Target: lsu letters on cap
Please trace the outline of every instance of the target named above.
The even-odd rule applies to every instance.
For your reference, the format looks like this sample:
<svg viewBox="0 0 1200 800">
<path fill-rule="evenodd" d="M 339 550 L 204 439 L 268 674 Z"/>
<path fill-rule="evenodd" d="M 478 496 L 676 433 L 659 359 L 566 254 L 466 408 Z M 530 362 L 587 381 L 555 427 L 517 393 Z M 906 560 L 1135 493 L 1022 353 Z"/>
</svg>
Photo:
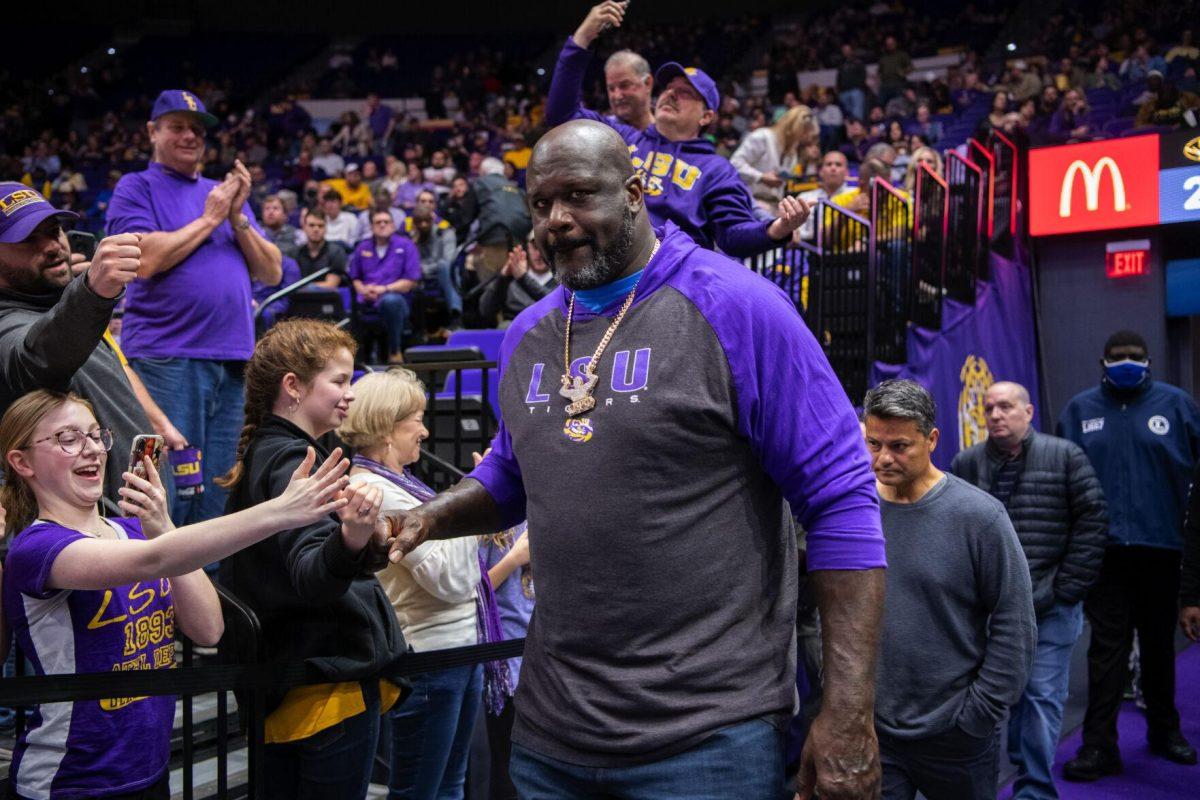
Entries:
<svg viewBox="0 0 1200 800">
<path fill-rule="evenodd" d="M 38 191 L 17 182 L 0 182 L 0 243 L 13 244 L 24 241 L 42 221 L 51 216 L 57 216 L 64 220 L 78 219 L 78 215 L 73 212 L 56 210 Z"/>
</svg>

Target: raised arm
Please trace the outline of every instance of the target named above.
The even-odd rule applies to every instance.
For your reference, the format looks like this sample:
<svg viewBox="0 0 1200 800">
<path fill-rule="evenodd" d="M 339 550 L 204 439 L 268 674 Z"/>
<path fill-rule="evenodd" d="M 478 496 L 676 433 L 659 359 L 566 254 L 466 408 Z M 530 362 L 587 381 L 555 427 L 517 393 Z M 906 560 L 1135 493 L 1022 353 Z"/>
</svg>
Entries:
<svg viewBox="0 0 1200 800">
<path fill-rule="evenodd" d="M 609 122 L 601 115 L 582 107 L 582 88 L 586 70 L 591 58 L 590 47 L 595 40 L 608 26 L 619 27 L 623 20 L 626 3 L 606 0 L 591 9 L 577 30 L 566 42 L 558 59 L 547 96 L 545 112 L 547 125 L 552 127 L 572 119 L 581 117 L 603 122 Z"/>
<path fill-rule="evenodd" d="M 88 359 L 103 336 L 120 293 L 137 275 L 140 253 L 137 234 L 122 234 L 105 238 L 98 246 L 93 260 L 82 276 L 75 279 L 68 285 L 57 303 L 30 326 L 14 325 L 6 320 L 0 329 L 0 379 L 9 396 L 14 398 L 39 387 L 65 389 L 74 375 Z"/>
<path fill-rule="evenodd" d="M 311 450 L 291 477 L 286 490 L 277 497 L 245 510 L 175 530 L 168 530 L 148 541 L 83 538 L 67 545 L 56 557 L 50 571 L 48 584 L 51 588 L 97 590 L 135 582 L 182 575 L 225 557 L 280 530 L 308 524 L 343 508 L 348 501 L 340 495 L 345 483 L 344 474 L 349 465 L 338 450 L 310 476 L 316 453 Z M 122 489 L 122 497 L 131 498 L 128 490 Z"/>
<path fill-rule="evenodd" d="M 282 278 L 282 255 L 277 246 L 268 240 L 256 226 L 248 200 L 251 189 L 251 178 L 248 170 L 240 160 L 236 160 L 230 176 L 236 184 L 237 191 L 230 205 L 229 218 L 237 244 L 245 260 L 251 277 L 269 286 L 278 285 Z"/>
</svg>

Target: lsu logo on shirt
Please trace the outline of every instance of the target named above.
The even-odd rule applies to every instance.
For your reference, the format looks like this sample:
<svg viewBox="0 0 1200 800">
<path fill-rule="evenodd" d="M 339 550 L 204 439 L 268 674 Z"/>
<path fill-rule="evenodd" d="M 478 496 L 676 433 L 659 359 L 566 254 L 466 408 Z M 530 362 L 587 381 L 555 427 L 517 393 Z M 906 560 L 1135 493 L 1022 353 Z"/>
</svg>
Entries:
<svg viewBox="0 0 1200 800">
<path fill-rule="evenodd" d="M 699 168 L 668 153 L 648 152 L 644 158 L 636 155 L 636 145 L 629 145 L 631 163 L 641 178 L 647 194 L 651 196 L 660 196 L 671 184 L 685 191 L 691 191 L 703 173 Z"/>
</svg>

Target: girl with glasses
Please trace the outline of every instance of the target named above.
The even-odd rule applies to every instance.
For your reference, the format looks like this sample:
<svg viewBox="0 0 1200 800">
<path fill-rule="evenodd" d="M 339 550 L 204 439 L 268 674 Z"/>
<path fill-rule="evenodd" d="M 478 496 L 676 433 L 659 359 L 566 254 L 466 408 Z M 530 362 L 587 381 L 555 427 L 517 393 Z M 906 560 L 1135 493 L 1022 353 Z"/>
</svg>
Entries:
<svg viewBox="0 0 1200 800">
<path fill-rule="evenodd" d="M 310 476 L 316 457 L 311 448 L 290 476 L 280 496 L 236 514 L 173 530 L 160 477 L 146 458 L 146 480 L 126 471 L 119 506 L 129 517 L 104 519 L 97 513 L 112 434 L 98 425 L 89 403 L 74 395 L 39 389 L 17 400 L 0 419 L 0 452 L 5 453 L 3 501 L 9 530 L 17 532 L 6 559 L 2 592 L 4 617 L 38 675 L 171 668 L 175 663 L 175 627 L 198 644 L 214 645 L 224 632 L 218 595 L 201 568 L 282 529 L 308 524 L 333 512 L 358 508 L 370 499 L 364 492 L 345 488 L 347 463 L 337 450 Z M 38 706 L 12 754 L 11 781 L 17 798 L 169 798 L 167 771 L 175 698 L 158 696 L 48 703 Z"/>
</svg>

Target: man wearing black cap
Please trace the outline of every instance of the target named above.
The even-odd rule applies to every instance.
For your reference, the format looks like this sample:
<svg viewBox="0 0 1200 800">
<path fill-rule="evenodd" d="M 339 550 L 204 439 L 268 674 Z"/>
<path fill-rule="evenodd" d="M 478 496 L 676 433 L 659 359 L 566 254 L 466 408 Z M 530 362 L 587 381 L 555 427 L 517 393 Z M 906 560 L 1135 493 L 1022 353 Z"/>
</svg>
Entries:
<svg viewBox="0 0 1200 800">
<path fill-rule="evenodd" d="M 1174 633 L 1180 583 L 1181 529 L 1193 467 L 1200 458 L 1200 410 L 1187 392 L 1151 378 L 1147 345 L 1139 333 L 1119 330 L 1105 344 L 1100 385 L 1074 397 L 1060 415 L 1057 434 L 1083 447 L 1101 483 L 1109 508 L 1108 540 L 1099 578 L 1085 599 L 1085 612 L 1092 630 L 1088 656 L 1089 690 L 1082 745 L 1076 758 L 1064 765 L 1064 778 L 1075 781 L 1090 781 L 1122 771 L 1117 744 L 1117 721 L 1123 692 L 1128 680 L 1128 662 L 1133 633 L 1137 632 L 1140 647 L 1141 686 L 1146 702 L 1147 736 L 1151 752 L 1178 763 L 1196 764 L 1197 753 L 1182 736 L 1175 701 L 1175 666 Z"/>
<path fill-rule="evenodd" d="M 136 397 L 114 346 L 104 335 L 116 303 L 137 273 L 141 252 L 137 234 L 120 234 L 103 239 L 82 275 L 74 279 L 67 240 L 61 225 L 78 215 L 57 210 L 36 191 L 16 182 L 0 182 L 0 415 L 21 395 L 38 388 L 70 390 L 91 401 L 102 425 L 112 430 L 115 454 L 128 454 L 134 435 L 152 433 L 152 426 Z M 127 463 L 124 455 L 111 455 L 107 461 L 104 494 L 115 501 Z"/>
<path fill-rule="evenodd" d="M 176 504 L 172 514 L 179 525 L 221 515 L 226 495 L 212 480 L 232 467 L 244 406 L 242 370 L 254 347 L 251 280 L 274 286 L 282 279 L 281 252 L 262 232 L 247 201 L 251 190 L 250 173 L 239 160 L 221 183 L 200 176 L 205 130 L 218 122 L 188 90 L 166 90 L 157 97 L 147 129 L 154 149 L 153 160 L 146 171 L 125 175 L 117 184 L 107 212 L 109 233 L 140 232 L 142 252 L 137 280 L 129 286 L 125 309 L 122 343 L 131 364 L 151 394 L 190 444 L 202 450 L 204 492 Z"/>
<path fill-rule="evenodd" d="M 607 0 L 594 7 L 566 43 L 559 57 L 546 101 L 546 123 L 552 127 L 574 118 L 589 118 L 612 126 L 629 145 L 631 159 L 646 188 L 646 208 L 654 225 L 671 220 L 701 246 L 743 259 L 782 246 L 809 216 L 809 205 L 796 198 L 783 198 L 774 220 L 756 217 L 752 198 L 733 166 L 701 134 L 718 113 L 720 97 L 715 83 L 703 70 L 669 62 L 660 67 L 653 82 L 662 89 L 654 111 L 653 123 L 644 130 L 581 108 L 582 86 L 590 56 L 590 46 L 604 30 L 621 26 L 627 3 Z"/>
</svg>

